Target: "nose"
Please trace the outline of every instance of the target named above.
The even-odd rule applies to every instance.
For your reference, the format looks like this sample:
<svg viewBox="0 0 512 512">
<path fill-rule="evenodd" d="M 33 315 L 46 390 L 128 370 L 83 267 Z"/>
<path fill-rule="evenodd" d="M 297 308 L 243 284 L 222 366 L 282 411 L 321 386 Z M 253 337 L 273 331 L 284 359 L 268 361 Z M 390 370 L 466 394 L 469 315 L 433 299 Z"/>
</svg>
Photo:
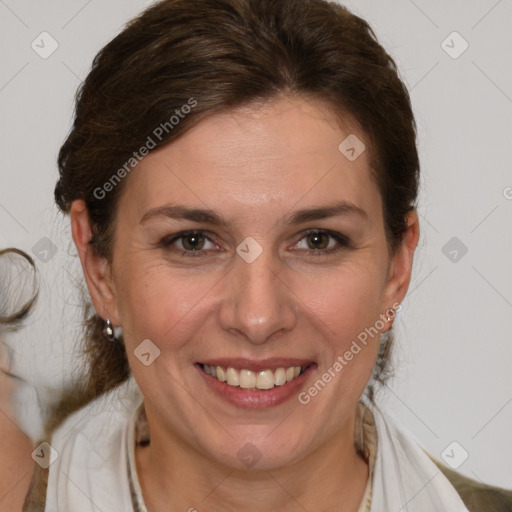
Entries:
<svg viewBox="0 0 512 512">
<path fill-rule="evenodd" d="M 223 329 L 237 335 L 245 338 L 252 344 L 260 345 L 293 329 L 297 324 L 298 299 L 286 282 L 283 272 L 279 273 L 278 268 L 273 262 L 269 251 L 264 251 L 255 261 L 248 263 L 242 258 L 237 256 L 232 270 L 225 285 L 223 300 L 220 309 L 220 324 Z"/>
</svg>

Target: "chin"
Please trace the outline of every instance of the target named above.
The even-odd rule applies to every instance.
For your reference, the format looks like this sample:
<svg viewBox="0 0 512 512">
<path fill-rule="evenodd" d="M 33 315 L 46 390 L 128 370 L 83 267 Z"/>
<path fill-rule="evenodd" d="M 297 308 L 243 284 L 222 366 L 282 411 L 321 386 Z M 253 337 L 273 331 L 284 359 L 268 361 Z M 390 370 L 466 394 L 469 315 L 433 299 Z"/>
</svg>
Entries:
<svg viewBox="0 0 512 512">
<path fill-rule="evenodd" d="M 280 426 L 266 425 L 255 429 L 254 425 L 244 429 L 244 432 L 239 432 L 228 439 L 226 444 L 226 436 L 223 436 L 224 443 L 213 448 L 209 456 L 221 464 L 238 471 L 263 471 L 274 470 L 289 466 L 297 462 L 305 455 L 304 437 L 301 433 L 299 426 L 296 430 L 283 422 Z M 228 430 L 233 433 L 235 428 Z"/>
</svg>

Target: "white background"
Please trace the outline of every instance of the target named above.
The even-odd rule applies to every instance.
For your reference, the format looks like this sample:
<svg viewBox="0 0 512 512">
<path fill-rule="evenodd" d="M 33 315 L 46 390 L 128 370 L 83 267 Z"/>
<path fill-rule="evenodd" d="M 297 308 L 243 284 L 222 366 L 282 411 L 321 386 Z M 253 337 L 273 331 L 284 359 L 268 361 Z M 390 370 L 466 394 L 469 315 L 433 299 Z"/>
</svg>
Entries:
<svg viewBox="0 0 512 512">
<path fill-rule="evenodd" d="M 457 470 L 471 477 L 512 489 L 512 240 L 512 187 L 511 143 L 512 127 L 512 1 L 489 0 L 395 0 L 384 2 L 365 0 L 345 4 L 370 22 L 381 41 L 398 62 L 403 77 L 410 90 L 418 125 L 422 176 L 420 200 L 421 234 L 411 286 L 401 314 L 395 323 L 397 376 L 380 398 L 438 459 L 452 441 L 459 443 L 450 454 L 455 460 L 466 450 L 470 456 Z M 119 31 L 124 23 L 150 3 L 142 0 L 52 0 L 0 0 L 0 81 L 1 143 L 0 180 L 0 247 L 17 246 L 29 252 L 45 236 L 57 247 L 57 254 L 47 262 L 38 261 L 42 279 L 40 302 L 26 329 L 6 340 L 14 353 L 14 371 L 38 386 L 42 401 L 54 399 L 70 377 L 80 333 L 79 299 L 72 278 L 80 275 L 67 226 L 53 204 L 57 153 L 71 125 L 74 92 L 87 73 L 95 53 Z M 59 44 L 55 52 L 44 60 L 30 46 L 46 30 Z M 441 250 L 455 236 L 467 247 L 467 254 L 452 262 Z M 32 436 L 38 436 L 38 422 L 33 418 L 25 424 Z M 450 57 L 464 47 L 457 31 L 470 47 L 457 58 Z"/>
</svg>

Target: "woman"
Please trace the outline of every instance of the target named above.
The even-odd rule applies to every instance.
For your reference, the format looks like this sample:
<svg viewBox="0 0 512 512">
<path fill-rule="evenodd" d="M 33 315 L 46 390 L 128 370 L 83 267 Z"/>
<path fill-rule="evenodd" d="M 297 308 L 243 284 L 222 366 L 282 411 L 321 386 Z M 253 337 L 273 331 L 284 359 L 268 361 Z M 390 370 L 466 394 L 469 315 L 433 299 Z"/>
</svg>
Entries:
<svg viewBox="0 0 512 512">
<path fill-rule="evenodd" d="M 0 441 L 0 510 L 15 512 L 21 510 L 31 479 L 33 463 L 31 456 L 33 448 L 31 441 L 21 428 L 17 419 L 16 402 L 16 394 L 24 384 L 23 380 L 13 373 L 12 364 L 6 341 L 10 332 L 19 329 L 22 322 L 29 314 L 37 297 L 35 281 L 35 266 L 31 257 L 19 250 L 11 248 L 0 251 L 0 431 L 2 435 Z"/>
<path fill-rule="evenodd" d="M 416 441 L 374 403 L 374 386 L 387 378 L 393 321 L 408 288 L 419 229 L 416 205 L 419 171 L 414 122 L 408 95 L 390 56 L 381 48 L 367 24 L 342 7 L 319 0 L 204 0 L 167 0 L 150 7 L 99 53 L 77 99 L 75 123 L 59 155 L 60 178 L 55 191 L 58 206 L 71 217 L 72 231 L 96 313 L 88 321 L 88 352 L 91 362 L 87 399 L 113 391 L 132 374 L 142 397 L 112 410 L 93 403 L 55 430 L 51 443 L 59 456 L 47 471 L 39 468 L 25 509 L 54 511 L 283 510 L 391 511 L 482 510 L 495 499 L 495 510 L 508 510 L 510 492 L 483 488 L 438 466 Z"/>
</svg>

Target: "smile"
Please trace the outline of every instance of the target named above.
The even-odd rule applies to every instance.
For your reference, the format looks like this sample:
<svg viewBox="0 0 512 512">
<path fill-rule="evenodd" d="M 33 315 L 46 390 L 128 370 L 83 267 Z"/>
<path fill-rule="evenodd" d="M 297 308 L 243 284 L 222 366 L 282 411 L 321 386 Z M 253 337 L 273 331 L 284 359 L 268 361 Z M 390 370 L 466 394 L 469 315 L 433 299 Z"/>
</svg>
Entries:
<svg viewBox="0 0 512 512">
<path fill-rule="evenodd" d="M 268 369 L 257 371 L 241 368 L 201 364 L 200 366 L 205 373 L 230 386 L 250 390 L 269 390 L 292 381 L 300 376 L 304 373 L 308 366 L 297 366 L 279 367 L 274 370 Z"/>
<path fill-rule="evenodd" d="M 316 371 L 317 364 L 311 360 L 285 357 L 276 357 L 263 360 L 258 360 L 243 358 L 219 358 L 198 362 L 194 365 L 210 391 L 222 400 L 238 408 L 253 409 L 263 409 L 277 406 L 290 400 L 299 393 Z"/>
</svg>

